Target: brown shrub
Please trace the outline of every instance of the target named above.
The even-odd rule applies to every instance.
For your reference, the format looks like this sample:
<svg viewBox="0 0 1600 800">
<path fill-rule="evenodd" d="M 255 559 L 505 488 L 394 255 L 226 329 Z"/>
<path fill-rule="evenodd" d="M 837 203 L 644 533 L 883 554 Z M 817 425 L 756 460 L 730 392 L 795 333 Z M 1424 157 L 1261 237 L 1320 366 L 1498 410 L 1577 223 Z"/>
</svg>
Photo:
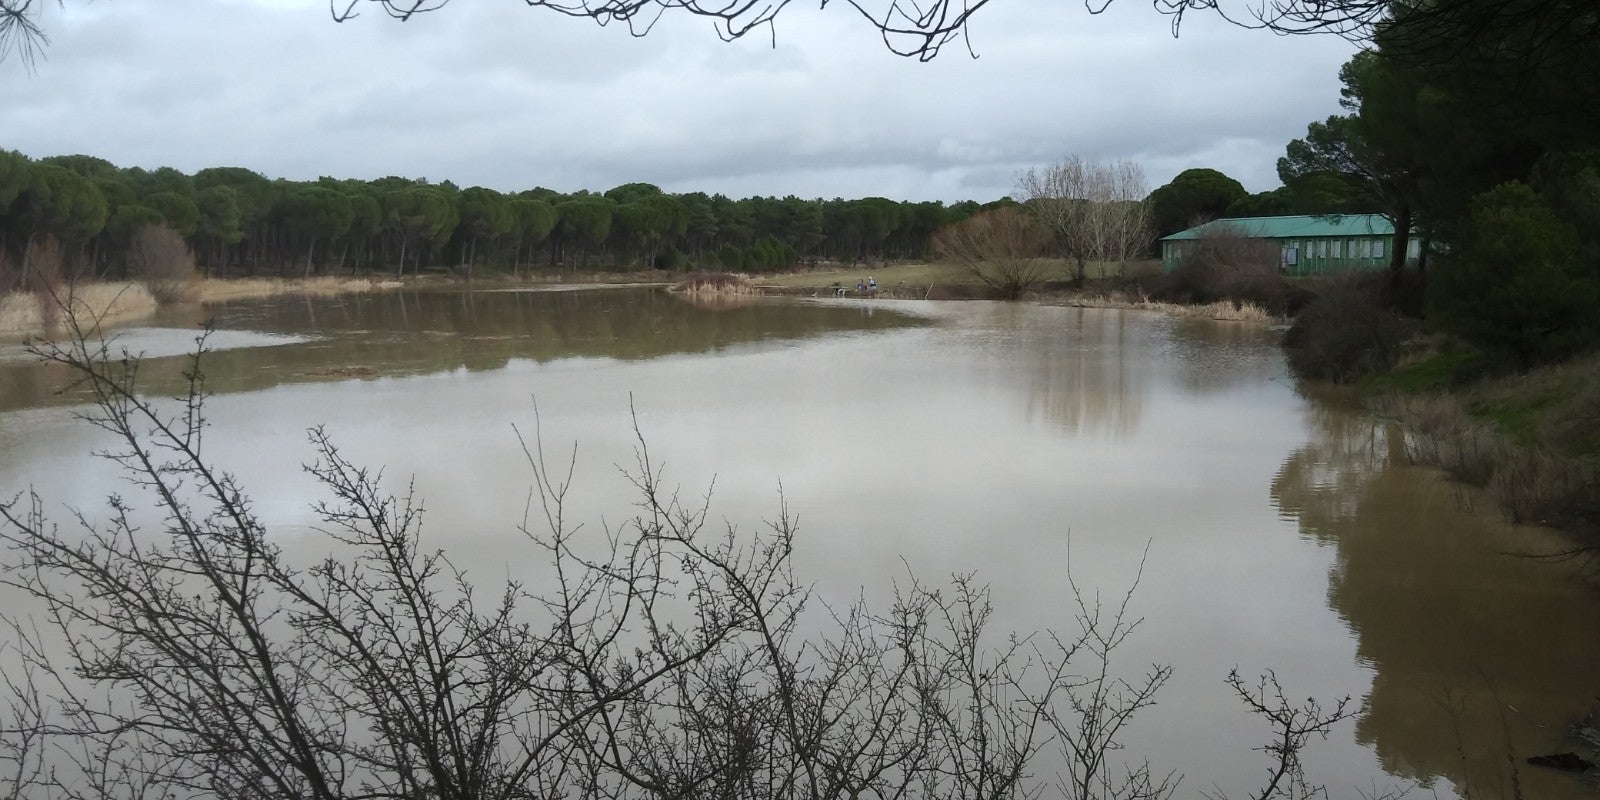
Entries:
<svg viewBox="0 0 1600 800">
<path fill-rule="evenodd" d="M 975 215 L 937 231 L 932 240 L 933 249 L 939 256 L 959 263 L 1000 299 L 1016 300 L 1040 285 L 1051 273 L 1051 264 L 1043 258 L 1050 238 L 1049 233 L 1034 216 L 1018 208 L 1002 207 Z"/>
<path fill-rule="evenodd" d="M 1308 378 L 1347 382 L 1384 371 L 1395 364 L 1403 352 L 1404 345 L 1414 332 L 1412 324 L 1375 303 L 1365 294 L 1353 291 L 1332 291 L 1319 297 L 1304 308 L 1284 336 L 1283 343 L 1290 367 L 1298 374 Z"/>
<path fill-rule="evenodd" d="M 1376 412 L 1400 420 L 1408 429 L 1406 452 L 1411 461 L 1438 467 L 1455 480 L 1487 489 L 1506 518 L 1512 522 L 1548 524 L 1579 533 L 1600 533 L 1600 471 L 1592 463 L 1544 448 L 1515 443 L 1486 422 L 1470 417 L 1460 396 L 1453 394 L 1394 395 L 1375 402 Z"/>
<path fill-rule="evenodd" d="M 1280 274 L 1281 254 L 1279 245 L 1272 240 L 1252 237 L 1237 229 L 1222 226 L 1212 228 L 1190 244 L 1191 250 L 1172 271 L 1146 280 L 1143 287 L 1151 297 L 1165 302 L 1207 304 L 1223 301 L 1256 305 L 1276 315 L 1294 314 L 1309 302 L 1309 294 L 1293 286 Z"/>
<path fill-rule="evenodd" d="M 63 291 L 66 270 L 64 256 L 58 240 L 52 236 L 43 236 L 31 242 L 24 252 L 20 281 L 20 290 L 33 293 L 38 303 L 40 327 L 47 330 L 55 328 L 59 321 L 62 304 L 66 301 Z"/>
<path fill-rule="evenodd" d="M 140 228 L 131 239 L 128 251 L 129 275 L 142 282 L 159 303 L 194 302 L 198 297 L 197 287 L 198 273 L 192 251 L 179 233 L 164 226 L 152 225 Z"/>
</svg>

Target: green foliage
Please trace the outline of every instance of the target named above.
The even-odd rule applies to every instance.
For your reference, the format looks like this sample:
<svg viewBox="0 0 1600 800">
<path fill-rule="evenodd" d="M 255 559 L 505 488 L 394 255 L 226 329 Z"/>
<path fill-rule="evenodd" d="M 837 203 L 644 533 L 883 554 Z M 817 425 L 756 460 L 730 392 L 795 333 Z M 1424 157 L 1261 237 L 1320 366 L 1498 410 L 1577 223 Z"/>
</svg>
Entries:
<svg viewBox="0 0 1600 800">
<path fill-rule="evenodd" d="M 188 176 L 175 169 L 120 168 L 106 160 L 86 155 L 55 156 L 36 164 L 22 155 L 0 151 L 0 213 L 7 232 L 24 241 L 39 220 L 53 220 L 50 232 L 78 245 L 94 239 L 96 199 L 86 193 L 82 225 L 68 232 L 54 202 L 67 202 L 62 174 L 86 180 L 100 192 L 109 226 L 100 247 L 88 248 L 102 269 L 119 267 L 136 226 L 158 222 L 184 234 L 202 262 L 226 264 L 234 271 L 275 270 L 306 257 L 307 243 L 340 238 L 348 245 L 345 264 L 421 264 L 453 245 L 462 256 L 491 267 L 527 263 L 542 249 L 552 265 L 572 258 L 647 267 L 661 259 L 711 262 L 720 254 L 732 269 L 782 269 L 822 260 L 926 258 L 932 232 L 994 203 L 899 202 L 883 198 L 822 200 L 792 196 L 733 198 L 702 193 L 670 194 L 649 183 L 628 183 L 599 194 L 582 190 L 566 195 L 541 187 L 507 195 L 481 186 L 460 190 L 451 182 L 391 176 L 365 181 L 324 176 L 312 182 L 271 179 L 243 167 L 211 167 Z M 59 170 L 40 184 L 26 213 L 15 202 L 34 181 L 33 167 Z M 340 228 L 340 202 L 324 191 L 343 197 L 351 216 L 348 227 Z"/>
<path fill-rule="evenodd" d="M 349 233 L 352 237 L 367 238 L 375 236 L 382 230 L 384 216 L 381 202 L 374 196 L 364 193 L 355 193 L 346 195 L 351 211 L 351 219 Z"/>
<path fill-rule="evenodd" d="M 1363 387 L 1370 392 L 1391 392 L 1416 393 L 1446 390 L 1463 385 L 1482 375 L 1487 365 L 1484 355 L 1476 349 L 1457 347 L 1439 352 L 1374 377 Z"/>
<path fill-rule="evenodd" d="M 242 221 L 237 192 L 230 186 L 218 185 L 201 190 L 197 193 L 195 205 L 198 212 L 197 235 L 225 244 L 235 244 L 243 238 Z"/>
<path fill-rule="evenodd" d="M 517 231 L 521 241 L 527 244 L 536 244 L 545 240 L 551 233 L 559 221 L 559 214 L 554 207 L 544 200 L 519 196 L 511 202 L 511 208 L 517 222 Z"/>
<path fill-rule="evenodd" d="M 125 173 L 131 181 L 139 196 L 143 198 L 153 194 L 170 192 L 192 198 L 196 192 L 196 186 L 193 178 L 176 169 L 164 166 L 150 172 L 137 167 L 127 169 Z"/>
<path fill-rule="evenodd" d="M 497 191 L 481 187 L 472 187 L 460 193 L 459 202 L 460 226 L 464 235 L 475 238 L 493 239 L 509 234 L 517 228 L 518 221 L 508 199 Z"/>
<path fill-rule="evenodd" d="M 144 206 L 136 205 L 121 205 L 111 215 L 105 227 L 105 231 L 113 236 L 121 246 L 126 246 L 136 232 L 142 228 L 160 226 L 164 224 L 164 218 L 160 211 Z"/>
<path fill-rule="evenodd" d="M 384 198 L 384 212 L 385 224 L 408 242 L 425 241 L 432 242 L 445 240 L 455 224 L 455 211 L 444 194 L 431 187 L 414 186 L 391 191 Z"/>
<path fill-rule="evenodd" d="M 108 208 L 104 196 L 92 182 L 61 166 L 35 163 L 28 171 L 28 183 L 14 203 L 14 213 L 25 234 L 46 234 L 55 236 L 64 243 L 82 244 L 102 230 L 108 216 Z"/>
<path fill-rule="evenodd" d="M 103 179 L 112 179 L 121 177 L 121 170 L 112 163 L 102 158 L 88 155 L 76 154 L 45 157 L 38 161 L 42 164 L 49 164 L 66 168 L 82 177 L 92 180 Z"/>
<path fill-rule="evenodd" d="M 29 159 L 21 154 L 0 149 L 0 214 L 4 214 L 29 183 Z"/>
<path fill-rule="evenodd" d="M 349 230 L 354 218 L 354 212 L 348 197 L 333 189 L 319 186 L 311 186 L 298 189 L 286 197 L 281 206 L 281 213 L 286 223 L 301 231 L 310 240 L 329 239 L 345 235 Z"/>
<path fill-rule="evenodd" d="M 216 187 L 226 187 L 233 190 L 235 203 L 239 211 L 241 227 L 246 229 L 259 223 L 270 213 L 276 194 L 272 181 L 253 171 L 238 167 L 217 167 L 200 170 L 194 177 L 194 184 L 200 193 Z"/>
<path fill-rule="evenodd" d="M 166 227 L 186 238 L 194 235 L 198 228 L 200 220 L 200 212 L 196 202 L 185 195 L 176 192 L 164 191 L 145 196 L 140 204 L 161 214 Z"/>
<path fill-rule="evenodd" d="M 724 269 L 733 270 L 744 269 L 743 251 L 738 247 L 732 244 L 726 244 L 717 253 L 717 260 Z"/>
<path fill-rule="evenodd" d="M 658 252 L 652 260 L 651 264 L 652 268 L 660 270 L 673 270 L 688 269 L 688 262 L 683 253 L 675 247 L 669 247 Z"/>
<path fill-rule="evenodd" d="M 1231 205 L 1247 197 L 1248 193 L 1238 181 L 1214 169 L 1194 168 L 1181 172 L 1167 184 L 1152 191 L 1147 200 L 1151 207 L 1152 223 L 1160 237 L 1184 230 L 1198 223 L 1224 217 Z"/>
<path fill-rule="evenodd" d="M 1575 227 L 1561 220 L 1526 184 L 1510 181 L 1476 198 L 1459 248 L 1431 280 L 1428 299 L 1431 311 L 1441 325 L 1486 349 L 1509 356 L 1522 368 L 1569 354 L 1589 343 L 1596 327 L 1595 309 L 1600 306 L 1600 276 L 1578 260 L 1579 240 Z"/>
<path fill-rule="evenodd" d="M 559 214 L 558 226 L 562 235 L 585 249 L 600 247 L 611 233 L 614 216 L 614 203 L 598 195 L 569 199 L 555 208 Z"/>
</svg>

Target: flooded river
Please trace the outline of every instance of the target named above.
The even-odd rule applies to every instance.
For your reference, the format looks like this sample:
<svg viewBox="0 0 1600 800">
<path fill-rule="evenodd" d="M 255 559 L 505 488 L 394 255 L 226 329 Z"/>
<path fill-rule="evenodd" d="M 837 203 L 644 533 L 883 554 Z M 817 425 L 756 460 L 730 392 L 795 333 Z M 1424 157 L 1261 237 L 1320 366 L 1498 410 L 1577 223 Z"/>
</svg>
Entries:
<svg viewBox="0 0 1600 800">
<path fill-rule="evenodd" d="M 119 333 L 118 345 L 147 353 L 142 377 L 152 393 L 176 394 L 196 327 L 208 315 L 215 329 L 203 367 L 211 388 L 209 453 L 242 480 L 274 535 L 315 548 L 305 427 L 323 424 L 355 462 L 382 466 L 398 490 L 411 478 L 427 505 L 428 535 L 471 575 L 501 582 L 537 559 L 517 534 L 531 478 L 513 428 L 532 430 L 536 407 L 547 447 L 579 446 L 571 513 L 598 523 L 628 516 L 630 498 L 615 465 L 632 461 L 631 414 L 672 482 L 698 494 L 714 483 L 713 516 L 753 529 L 777 513 L 779 489 L 801 524 L 796 572 L 825 598 L 880 597 L 908 568 L 927 580 L 969 570 L 991 584 L 1002 624 L 1023 631 L 1071 626 L 1067 564 L 1081 588 L 1120 594 L 1145 564 L 1132 609 L 1145 620 L 1115 664 L 1132 676 L 1159 662 L 1176 670 L 1157 706 L 1135 721 L 1127 752 L 1184 775 L 1182 797 L 1217 788 L 1237 798 L 1262 782 L 1267 729 L 1243 710 L 1222 679 L 1273 669 L 1292 697 L 1365 700 L 1365 710 L 1308 753 L 1308 776 L 1338 797 L 1417 782 L 1442 795 L 1511 796 L 1507 749 L 1518 756 L 1572 749 L 1561 729 L 1600 694 L 1600 614 L 1570 567 L 1507 555 L 1560 546 L 1551 535 L 1462 510 L 1468 498 L 1434 472 L 1406 464 L 1400 432 L 1301 393 L 1286 373 L 1274 330 L 1140 313 L 1009 304 L 770 300 L 702 306 L 650 289 L 566 291 L 437 291 L 244 301 L 177 313 Z M 55 393 L 67 376 L 0 347 L 0 492 L 36 487 L 47 499 L 92 511 L 125 486 L 93 452 L 105 440 L 72 414 L 76 395 Z M 1517 778 L 1528 798 L 1592 797 L 1575 779 L 1522 766 Z"/>
</svg>

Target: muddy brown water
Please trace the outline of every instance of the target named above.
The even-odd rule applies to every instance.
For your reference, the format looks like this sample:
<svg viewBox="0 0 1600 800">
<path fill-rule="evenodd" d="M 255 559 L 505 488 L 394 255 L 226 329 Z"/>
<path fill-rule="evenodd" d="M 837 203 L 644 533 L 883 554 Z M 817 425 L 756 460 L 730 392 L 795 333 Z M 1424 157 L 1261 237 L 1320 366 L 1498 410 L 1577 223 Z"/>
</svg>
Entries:
<svg viewBox="0 0 1600 800">
<path fill-rule="evenodd" d="M 484 582 L 516 577 L 536 558 L 517 534 L 531 479 L 513 427 L 529 432 L 537 416 L 547 447 L 578 450 L 572 512 L 597 524 L 630 513 L 616 465 L 632 461 L 632 418 L 673 481 L 697 493 L 714 483 L 714 517 L 752 528 L 777 513 L 779 488 L 801 525 L 797 570 L 825 598 L 879 597 L 909 569 L 926 579 L 970 570 L 991 584 L 1003 624 L 1022 631 L 1070 627 L 1068 568 L 1081 587 L 1111 595 L 1125 591 L 1145 562 L 1132 607 L 1145 621 L 1115 663 L 1130 676 L 1159 661 L 1176 669 L 1157 706 L 1135 721 L 1126 752 L 1183 774 L 1186 797 L 1214 788 L 1241 797 L 1265 775 L 1266 728 L 1246 714 L 1222 682 L 1229 669 L 1274 671 L 1292 696 L 1365 701 L 1362 713 L 1308 753 L 1308 776 L 1338 796 L 1420 782 L 1422 795 L 1510 796 L 1513 779 L 1528 797 L 1595 797 L 1573 777 L 1524 767 L 1513 777 L 1504 756 L 1568 750 L 1562 727 L 1600 694 L 1600 622 L 1594 593 L 1566 566 L 1507 555 L 1560 547 L 1560 538 L 1463 508 L 1474 500 L 1430 470 L 1406 464 L 1401 432 L 1301 392 L 1286 374 L 1273 330 L 1132 312 L 1004 304 L 782 300 L 695 304 L 653 289 L 552 292 L 416 292 L 244 301 L 173 313 L 119 332 L 113 346 L 147 354 L 142 374 L 153 395 L 176 394 L 197 324 L 208 316 L 215 329 L 203 368 L 213 391 L 208 453 L 242 480 L 275 535 L 315 550 L 305 427 L 323 424 L 356 462 L 383 466 L 398 489 L 410 478 L 428 506 L 428 537 Z M 125 485 L 92 451 L 106 442 L 72 414 L 79 395 L 57 392 L 67 376 L 0 347 L 0 492 L 36 487 L 50 502 L 92 510 Z"/>
</svg>

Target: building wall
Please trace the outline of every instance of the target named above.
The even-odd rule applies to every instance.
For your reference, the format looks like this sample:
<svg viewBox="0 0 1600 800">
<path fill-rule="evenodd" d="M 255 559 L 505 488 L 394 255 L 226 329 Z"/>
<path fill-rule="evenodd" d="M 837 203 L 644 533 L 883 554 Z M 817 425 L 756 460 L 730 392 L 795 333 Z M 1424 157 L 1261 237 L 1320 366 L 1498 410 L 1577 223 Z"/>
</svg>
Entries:
<svg viewBox="0 0 1600 800">
<path fill-rule="evenodd" d="M 1280 266 L 1288 275 L 1313 275 L 1352 271 L 1382 270 L 1388 267 L 1392 235 L 1364 235 L 1358 236 L 1305 237 L 1279 238 L 1281 258 Z M 1162 261 L 1164 270 L 1170 272 L 1199 247 L 1202 240 L 1162 241 Z M 1414 238 L 1410 242 L 1408 261 L 1415 261 L 1419 252 L 1420 243 Z"/>
</svg>

